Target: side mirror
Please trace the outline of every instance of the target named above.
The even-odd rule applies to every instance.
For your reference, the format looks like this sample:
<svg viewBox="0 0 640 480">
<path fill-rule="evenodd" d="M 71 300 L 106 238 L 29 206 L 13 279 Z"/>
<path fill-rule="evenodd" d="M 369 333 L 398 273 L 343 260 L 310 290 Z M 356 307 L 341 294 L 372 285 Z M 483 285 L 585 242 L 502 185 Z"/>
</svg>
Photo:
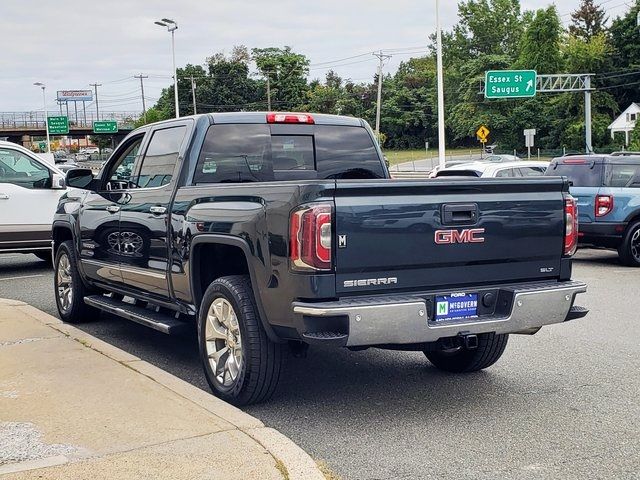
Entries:
<svg viewBox="0 0 640 480">
<path fill-rule="evenodd" d="M 66 188 L 65 177 L 62 175 L 57 173 L 53 173 L 52 176 L 52 184 L 51 188 L 54 189 L 64 189 Z"/>
<path fill-rule="evenodd" d="M 68 171 L 66 177 L 66 185 L 73 188 L 84 189 L 90 189 L 93 179 L 93 173 L 91 169 L 81 168 L 76 168 Z"/>
</svg>

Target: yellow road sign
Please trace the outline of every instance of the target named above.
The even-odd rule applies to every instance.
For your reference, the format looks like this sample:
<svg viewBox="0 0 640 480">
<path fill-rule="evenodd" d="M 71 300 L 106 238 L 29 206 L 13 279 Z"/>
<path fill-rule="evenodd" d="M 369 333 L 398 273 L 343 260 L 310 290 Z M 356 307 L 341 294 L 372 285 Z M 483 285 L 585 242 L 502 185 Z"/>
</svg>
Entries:
<svg viewBox="0 0 640 480">
<path fill-rule="evenodd" d="M 486 142 L 487 139 L 490 132 L 490 131 L 487 127 L 483 125 L 477 130 L 476 134 L 478 139 L 482 142 Z"/>
</svg>

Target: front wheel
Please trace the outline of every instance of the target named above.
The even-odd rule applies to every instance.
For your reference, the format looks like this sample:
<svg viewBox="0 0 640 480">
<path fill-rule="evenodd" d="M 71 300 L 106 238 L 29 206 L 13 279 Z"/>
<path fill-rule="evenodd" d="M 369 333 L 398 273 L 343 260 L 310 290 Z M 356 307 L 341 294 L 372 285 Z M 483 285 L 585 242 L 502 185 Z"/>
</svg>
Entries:
<svg viewBox="0 0 640 480">
<path fill-rule="evenodd" d="M 478 335 L 478 348 L 468 349 L 462 346 L 457 348 L 424 352 L 429 361 L 437 368 L 448 372 L 459 373 L 472 372 L 484 369 L 494 364 L 501 357 L 505 350 L 508 339 L 508 334 L 485 333 Z"/>
<path fill-rule="evenodd" d="M 78 323 L 90 320 L 96 318 L 99 314 L 98 310 L 90 307 L 84 303 L 84 297 L 92 293 L 83 282 L 77 267 L 77 260 L 75 255 L 74 246 L 72 241 L 65 241 L 58 248 L 55 259 L 54 278 L 55 299 L 59 314 L 62 320 L 69 323 Z"/>
<path fill-rule="evenodd" d="M 627 266 L 636 267 L 640 267 L 640 222 L 636 222 L 629 227 L 618 250 L 619 256 L 622 263 Z"/>
<path fill-rule="evenodd" d="M 220 398 L 235 405 L 247 405 L 261 402 L 270 398 L 276 389 L 282 367 L 285 350 L 283 345 L 270 341 L 262 325 L 249 278 L 239 275 L 219 278 L 208 287 L 203 298 L 199 313 L 198 330 L 200 353 L 207 381 L 214 394 Z"/>
</svg>

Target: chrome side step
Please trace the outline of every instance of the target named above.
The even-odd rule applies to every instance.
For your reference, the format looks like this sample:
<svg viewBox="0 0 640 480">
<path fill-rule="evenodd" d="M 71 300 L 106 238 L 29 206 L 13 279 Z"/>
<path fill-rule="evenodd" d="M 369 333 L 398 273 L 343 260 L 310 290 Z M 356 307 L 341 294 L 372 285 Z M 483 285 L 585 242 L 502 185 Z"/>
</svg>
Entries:
<svg viewBox="0 0 640 480">
<path fill-rule="evenodd" d="M 188 328 L 188 323 L 184 322 L 169 315 L 153 311 L 149 309 L 133 305 L 117 299 L 101 295 L 92 295 L 84 298 L 84 302 L 88 305 L 118 316 L 135 322 L 166 334 L 176 334 Z"/>
</svg>

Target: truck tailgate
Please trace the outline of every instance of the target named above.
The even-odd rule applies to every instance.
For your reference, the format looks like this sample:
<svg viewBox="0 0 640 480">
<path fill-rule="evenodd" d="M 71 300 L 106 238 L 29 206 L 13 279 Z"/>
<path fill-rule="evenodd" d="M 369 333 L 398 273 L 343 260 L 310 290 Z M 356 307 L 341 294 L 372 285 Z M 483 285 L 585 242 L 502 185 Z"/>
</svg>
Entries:
<svg viewBox="0 0 640 480">
<path fill-rule="evenodd" d="M 335 197 L 336 213 L 336 289 L 339 294 L 434 288 L 558 278 L 564 239 L 564 207 L 563 192 L 567 187 L 562 179 L 553 176 L 525 179 L 439 179 L 428 181 L 337 181 Z"/>
</svg>

